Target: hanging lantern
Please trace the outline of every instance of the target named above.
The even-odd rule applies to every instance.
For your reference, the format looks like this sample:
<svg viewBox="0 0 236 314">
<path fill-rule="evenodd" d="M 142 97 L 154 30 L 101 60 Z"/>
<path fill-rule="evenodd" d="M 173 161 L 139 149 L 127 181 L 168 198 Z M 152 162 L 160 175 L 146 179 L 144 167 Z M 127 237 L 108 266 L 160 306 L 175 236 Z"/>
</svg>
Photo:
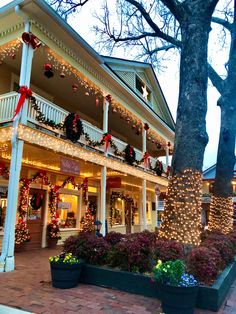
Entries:
<svg viewBox="0 0 236 314">
<path fill-rule="evenodd" d="M 171 145 L 170 141 L 169 143 L 168 141 L 167 146 L 170 147 Z"/>
<path fill-rule="evenodd" d="M 99 105 L 99 98 L 97 96 L 95 100 L 96 107 L 100 106 Z"/>
<path fill-rule="evenodd" d="M 133 128 L 131 129 L 135 129 L 136 127 L 136 125 L 134 123 L 131 127 Z"/>
<path fill-rule="evenodd" d="M 75 93 L 78 89 L 78 85 L 74 83 L 72 86 L 73 93 L 74 91 Z"/>
<path fill-rule="evenodd" d="M 150 141 L 151 139 L 151 137 L 148 137 L 147 140 Z"/>
<path fill-rule="evenodd" d="M 89 92 L 85 92 L 85 95 L 88 96 L 89 96 Z"/>
<path fill-rule="evenodd" d="M 116 113 L 117 111 L 115 107 L 113 107 L 112 110 L 113 113 Z"/>
<path fill-rule="evenodd" d="M 126 117 L 127 124 L 128 123 L 130 122 L 130 118 L 128 117 Z"/>
<path fill-rule="evenodd" d="M 161 149 L 162 147 L 160 143 L 157 143 L 157 149 Z"/>
<path fill-rule="evenodd" d="M 65 78 L 65 73 L 62 71 L 60 74 L 61 79 L 62 78 Z"/>
<path fill-rule="evenodd" d="M 152 143 L 155 143 L 155 141 L 156 140 L 152 139 Z"/>
</svg>

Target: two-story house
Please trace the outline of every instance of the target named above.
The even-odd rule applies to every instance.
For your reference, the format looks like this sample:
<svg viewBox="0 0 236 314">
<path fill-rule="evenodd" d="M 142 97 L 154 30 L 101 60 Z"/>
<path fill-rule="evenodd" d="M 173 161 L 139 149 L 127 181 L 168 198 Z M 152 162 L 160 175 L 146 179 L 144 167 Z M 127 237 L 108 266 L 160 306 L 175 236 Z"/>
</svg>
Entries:
<svg viewBox="0 0 236 314">
<path fill-rule="evenodd" d="M 58 225 L 61 231 L 62 241 L 96 219 L 102 221 L 102 234 L 105 230 L 125 233 L 136 232 L 146 229 L 154 230 L 157 223 L 157 195 L 167 187 L 167 164 L 160 165 L 158 158 L 165 155 L 168 164 L 168 157 L 173 148 L 174 134 L 174 122 L 151 64 L 100 56 L 44 1 L 30 0 L 16 0 L 0 9 L 0 225 L 3 241 L 0 262 L 1 269 L 9 270 L 14 268 L 14 232 L 16 224 L 17 243 L 23 242 L 24 249 L 46 247 L 47 225 L 51 222 Z"/>
</svg>

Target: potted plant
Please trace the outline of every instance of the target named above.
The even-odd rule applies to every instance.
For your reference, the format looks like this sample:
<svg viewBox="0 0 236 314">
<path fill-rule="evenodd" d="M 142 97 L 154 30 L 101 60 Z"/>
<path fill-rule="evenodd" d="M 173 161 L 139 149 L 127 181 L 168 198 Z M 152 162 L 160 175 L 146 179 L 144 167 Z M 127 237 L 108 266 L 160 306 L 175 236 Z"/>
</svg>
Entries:
<svg viewBox="0 0 236 314">
<path fill-rule="evenodd" d="M 56 288 L 65 289 L 71 288 L 75 287 L 78 283 L 79 282 L 82 265 L 82 260 L 81 260 L 76 257 L 71 254 L 73 253 L 61 253 L 60 255 L 49 257 L 50 267 L 51 268 L 52 286 Z"/>
<path fill-rule="evenodd" d="M 159 260 L 153 271 L 155 280 L 158 284 L 160 293 L 160 297 L 162 305 L 162 311 L 166 314 L 193 314 L 197 296 L 198 290 L 198 283 L 194 276 L 185 272 L 185 264 L 182 260 L 178 260 L 168 261 L 164 263 L 160 260 Z"/>
<path fill-rule="evenodd" d="M 61 236 L 59 226 L 57 220 L 52 220 L 47 226 L 47 244 L 49 248 L 55 248 L 59 239 L 61 239 Z"/>
</svg>

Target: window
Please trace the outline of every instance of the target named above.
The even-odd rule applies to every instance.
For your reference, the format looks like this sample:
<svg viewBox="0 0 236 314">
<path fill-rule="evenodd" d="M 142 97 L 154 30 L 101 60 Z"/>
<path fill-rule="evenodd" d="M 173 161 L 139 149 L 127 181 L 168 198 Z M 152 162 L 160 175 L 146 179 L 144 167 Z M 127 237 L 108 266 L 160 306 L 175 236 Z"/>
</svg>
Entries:
<svg viewBox="0 0 236 314">
<path fill-rule="evenodd" d="M 124 222 L 124 200 L 122 200 L 119 198 L 117 198 L 115 202 L 113 217 L 114 220 L 113 221 L 114 225 L 122 225 Z"/>
<path fill-rule="evenodd" d="M 78 196 L 74 195 L 66 194 L 61 194 L 59 195 L 60 201 L 58 204 L 58 212 L 59 216 L 60 228 L 76 228 L 77 209 L 78 207 Z"/>
<path fill-rule="evenodd" d="M 136 75 L 136 88 L 142 95 L 147 101 L 151 101 L 151 91 L 143 81 Z"/>
</svg>

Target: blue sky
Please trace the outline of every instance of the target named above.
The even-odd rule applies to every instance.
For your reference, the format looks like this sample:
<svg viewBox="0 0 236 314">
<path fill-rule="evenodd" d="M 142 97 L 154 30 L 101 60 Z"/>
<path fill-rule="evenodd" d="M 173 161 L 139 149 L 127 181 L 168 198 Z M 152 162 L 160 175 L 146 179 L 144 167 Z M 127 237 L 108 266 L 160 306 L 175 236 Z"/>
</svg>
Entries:
<svg viewBox="0 0 236 314">
<path fill-rule="evenodd" d="M 215 105 L 219 96 L 215 88 L 211 86 L 209 81 L 208 96 L 208 110 L 206 120 L 207 126 L 207 130 L 209 137 L 209 142 L 205 150 L 203 170 L 216 163 L 217 148 L 220 123 L 220 109 Z M 175 60 L 169 63 L 167 69 L 162 73 L 157 74 L 158 79 L 174 119 L 176 118 L 176 113 L 178 98 L 178 62 Z M 92 17 L 92 13 L 94 10 L 94 1 L 90 1 L 81 10 L 78 17 L 70 19 L 69 22 L 74 29 L 93 47 L 94 41 L 94 35 L 92 34 L 90 29 L 95 22 Z M 218 55 L 214 60 L 220 60 L 220 64 L 216 61 L 215 65 L 221 70 L 224 63 L 225 55 L 221 50 L 216 50 L 214 44 L 214 37 L 211 41 L 211 52 Z M 10 2 L 9 0 L 0 0 L 0 7 Z M 124 58 L 120 51 L 117 57 Z M 99 0 L 96 4 L 99 5 Z"/>
</svg>

